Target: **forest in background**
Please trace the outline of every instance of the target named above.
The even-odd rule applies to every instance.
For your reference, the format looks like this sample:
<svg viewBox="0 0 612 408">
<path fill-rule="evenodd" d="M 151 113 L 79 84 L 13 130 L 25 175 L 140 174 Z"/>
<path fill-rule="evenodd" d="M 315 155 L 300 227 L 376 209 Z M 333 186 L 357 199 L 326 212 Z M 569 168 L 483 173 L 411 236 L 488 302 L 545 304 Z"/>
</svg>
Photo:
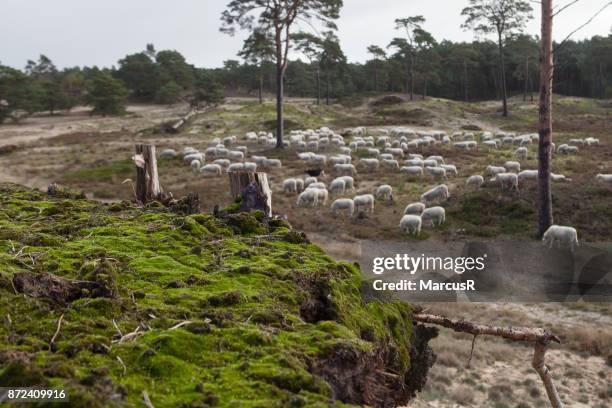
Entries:
<svg viewBox="0 0 612 408">
<path fill-rule="evenodd" d="M 94 113 L 107 114 L 121 113 L 123 102 L 171 104 L 183 101 L 198 105 L 219 102 L 223 96 L 256 96 L 261 88 L 262 94 L 273 94 L 275 90 L 275 67 L 264 51 L 255 59 L 247 41 L 235 60 L 227 60 L 221 68 L 204 68 L 192 66 L 177 50 L 157 50 L 149 43 L 144 51 L 127 55 L 111 68 L 81 67 L 58 69 L 48 57 L 41 55 L 37 61 L 28 61 L 23 71 L 0 65 L 0 123 L 8 119 L 17 120 L 32 113 L 46 111 L 53 113 L 84 104 L 94 106 Z M 388 47 L 369 46 L 371 59 L 364 63 L 348 62 L 338 42 L 331 42 L 336 47 L 318 54 L 312 50 L 313 38 L 303 38 L 296 47 L 303 55 L 288 62 L 285 80 L 285 95 L 293 97 L 308 97 L 339 100 L 348 104 L 358 103 L 360 94 L 381 92 L 408 93 L 410 89 L 409 66 L 405 53 L 392 40 Z M 475 41 L 467 44 L 428 38 L 425 45 L 418 50 L 418 63 L 414 67 L 414 98 L 429 96 L 468 101 L 499 99 L 501 92 L 497 46 L 493 41 Z M 612 97 L 612 33 L 606 37 L 598 36 L 579 41 L 568 41 L 556 47 L 554 92 L 563 95 L 606 99 Z M 508 95 L 521 95 L 529 99 L 538 88 L 539 38 L 521 34 L 507 40 L 504 50 Z"/>
</svg>

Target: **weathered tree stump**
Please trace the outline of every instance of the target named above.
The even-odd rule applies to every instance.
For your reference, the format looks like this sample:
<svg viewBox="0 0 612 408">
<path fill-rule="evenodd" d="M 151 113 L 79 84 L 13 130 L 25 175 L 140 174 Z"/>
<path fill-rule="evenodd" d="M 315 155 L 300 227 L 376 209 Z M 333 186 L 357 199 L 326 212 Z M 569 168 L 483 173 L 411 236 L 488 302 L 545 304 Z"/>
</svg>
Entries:
<svg viewBox="0 0 612 408">
<path fill-rule="evenodd" d="M 236 172 L 228 173 L 229 177 L 231 195 L 235 199 L 242 198 L 241 211 L 248 212 L 254 210 L 261 210 L 268 216 L 272 216 L 272 192 L 269 186 L 266 173 Z"/>
<path fill-rule="evenodd" d="M 18 272 L 12 277 L 12 282 L 16 292 L 21 293 L 34 298 L 45 298 L 50 299 L 60 304 L 65 304 L 84 297 L 94 298 L 103 297 L 112 297 L 112 290 L 102 282 L 71 280 L 46 273 Z"/>
<path fill-rule="evenodd" d="M 157 167 L 155 145 L 137 144 L 135 147 L 136 154 L 133 158 L 136 168 L 137 173 L 136 184 L 136 197 L 139 202 L 144 204 L 152 200 L 160 199 L 162 195 L 162 189 L 159 182 Z"/>
</svg>

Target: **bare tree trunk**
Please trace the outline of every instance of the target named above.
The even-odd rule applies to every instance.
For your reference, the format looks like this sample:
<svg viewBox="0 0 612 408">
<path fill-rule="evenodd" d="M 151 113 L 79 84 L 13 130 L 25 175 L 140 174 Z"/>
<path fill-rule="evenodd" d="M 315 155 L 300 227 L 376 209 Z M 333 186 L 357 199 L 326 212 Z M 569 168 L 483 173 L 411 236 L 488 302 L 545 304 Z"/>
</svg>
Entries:
<svg viewBox="0 0 612 408">
<path fill-rule="evenodd" d="M 550 167 L 551 161 L 552 121 L 552 89 L 553 75 L 552 32 L 553 17 L 552 10 L 552 0 L 542 0 L 542 7 L 540 69 L 539 133 L 538 160 L 538 207 L 539 213 L 538 234 L 540 238 L 553 223 Z"/>
<path fill-rule="evenodd" d="M 411 63 L 410 70 L 410 99 L 411 101 L 414 100 L 414 63 Z"/>
<path fill-rule="evenodd" d="M 258 90 L 259 102 L 261 104 L 263 104 L 263 74 L 260 74 L 259 81 L 259 92 Z"/>
<path fill-rule="evenodd" d="M 229 172 L 230 191 L 234 199 L 242 198 L 242 203 L 241 210 L 246 212 L 254 210 L 261 210 L 268 216 L 272 216 L 272 193 L 268 181 L 266 173 L 236 172 Z"/>
<path fill-rule="evenodd" d="M 330 79 L 330 75 L 328 71 L 326 73 L 326 105 L 329 106 L 330 104 L 330 92 L 331 88 Z"/>
<path fill-rule="evenodd" d="M 159 182 L 156 158 L 156 150 L 154 145 L 137 144 L 135 147 L 136 154 L 133 159 L 135 163 L 137 172 L 136 185 L 136 197 L 139 202 L 144 204 L 152 200 L 156 200 L 160 198 L 162 194 L 162 189 Z"/>
<path fill-rule="evenodd" d="M 500 65 L 500 80 L 501 84 L 500 84 L 502 100 L 503 107 L 503 111 L 502 113 L 504 117 L 508 117 L 507 94 L 506 84 L 505 63 L 503 44 L 502 39 L 500 34 L 498 38 L 499 61 Z"/>
</svg>

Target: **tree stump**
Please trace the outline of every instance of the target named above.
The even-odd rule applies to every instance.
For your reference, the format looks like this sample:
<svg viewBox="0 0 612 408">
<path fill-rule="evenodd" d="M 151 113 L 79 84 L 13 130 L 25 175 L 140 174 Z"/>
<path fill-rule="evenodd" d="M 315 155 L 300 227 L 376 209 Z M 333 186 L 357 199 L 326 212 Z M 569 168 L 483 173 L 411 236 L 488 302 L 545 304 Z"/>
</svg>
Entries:
<svg viewBox="0 0 612 408">
<path fill-rule="evenodd" d="M 136 154 L 133 158 L 136 168 L 137 173 L 136 184 L 136 198 L 142 205 L 152 200 L 156 200 L 160 198 L 162 194 L 162 189 L 159 182 L 157 167 L 155 145 L 136 144 L 135 147 Z"/>
<path fill-rule="evenodd" d="M 272 214 L 272 192 L 269 186 L 266 173 L 236 172 L 229 173 L 230 191 L 234 199 L 242 198 L 241 211 L 248 212 L 254 210 L 262 210 L 269 218 Z"/>
</svg>

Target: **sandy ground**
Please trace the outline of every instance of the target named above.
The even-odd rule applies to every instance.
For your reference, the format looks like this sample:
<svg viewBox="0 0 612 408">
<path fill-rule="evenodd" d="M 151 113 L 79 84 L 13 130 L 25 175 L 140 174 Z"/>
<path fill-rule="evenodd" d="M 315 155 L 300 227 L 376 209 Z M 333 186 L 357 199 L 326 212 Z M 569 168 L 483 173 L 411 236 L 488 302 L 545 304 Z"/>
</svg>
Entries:
<svg viewBox="0 0 612 408">
<path fill-rule="evenodd" d="M 131 187 L 120 184 L 128 175 L 110 172 L 104 182 L 93 184 L 76 177 L 84 169 L 105 168 L 110 163 L 129 163 L 135 142 L 154 143 L 159 149 L 170 147 L 179 150 L 187 144 L 204 150 L 213 135 L 220 135 L 207 129 L 215 118 L 198 119 L 191 130 L 175 136 L 142 134 L 142 130 L 175 118 L 186 111 L 186 107 L 129 106 L 127 116 L 120 118 L 90 117 L 86 109 L 76 109 L 66 116 L 39 116 L 27 119 L 23 124 L 0 126 L 0 145 L 15 144 L 19 149 L 15 153 L 0 156 L 0 180 L 44 188 L 51 182 L 60 180 L 71 186 L 85 189 L 92 198 L 107 200 L 131 198 Z M 422 303 L 430 311 L 487 323 L 551 328 L 563 337 L 564 343 L 551 351 L 547 359 L 567 407 L 612 407 L 612 360 L 612 340 L 612 308 L 609 304 L 589 303 L 463 303 Z M 417 407 L 546 407 L 543 389 L 530 364 L 532 350 L 529 346 L 509 343 L 493 338 L 478 338 L 470 368 L 466 368 L 472 338 L 443 329 L 431 345 L 438 354 L 438 362 L 432 370 L 427 387 L 410 406 Z M 351 222 L 340 222 L 321 210 L 313 217 L 310 210 L 295 210 L 295 198 L 276 194 L 274 200 L 275 210 L 286 215 L 295 226 L 306 231 L 311 240 L 323 247 L 333 257 L 361 263 L 366 277 L 371 277 L 371 257 L 410 251 L 437 254 L 459 254 L 464 250 L 465 240 L 456 239 L 454 230 L 422 241 L 401 241 L 395 229 L 401 205 L 378 205 L 376 216 Z M 181 163 L 160 163 L 161 183 L 178 196 L 194 190 L 200 194 L 203 210 L 210 211 L 215 204 L 230 203 L 225 178 L 202 181 L 200 176 L 189 172 Z M 501 245 L 503 254 L 517 254 L 523 261 L 536 263 L 541 251 L 537 243 L 509 240 Z M 280 186 L 283 178 L 302 174 L 301 166 L 283 157 L 287 165 L 280 171 L 269 172 L 272 186 Z M 444 125 L 471 123 L 488 124 L 494 129 L 498 126 L 483 120 L 449 116 Z M 358 187 L 360 192 L 369 192 L 376 184 L 376 178 L 366 177 Z M 398 191 L 399 202 L 404 202 L 414 195 L 414 190 Z M 472 157 L 452 157 L 460 165 L 469 165 Z M 401 182 L 396 176 L 385 176 L 384 181 L 394 185 Z M 228 111 L 239 111 L 240 105 L 232 105 Z M 309 101 L 296 101 L 300 106 L 307 107 Z M 599 157 L 602 161 L 611 159 L 611 155 Z M 520 251 L 508 249 L 519 246 Z M 240 104 L 248 100 L 236 99 Z"/>
</svg>

